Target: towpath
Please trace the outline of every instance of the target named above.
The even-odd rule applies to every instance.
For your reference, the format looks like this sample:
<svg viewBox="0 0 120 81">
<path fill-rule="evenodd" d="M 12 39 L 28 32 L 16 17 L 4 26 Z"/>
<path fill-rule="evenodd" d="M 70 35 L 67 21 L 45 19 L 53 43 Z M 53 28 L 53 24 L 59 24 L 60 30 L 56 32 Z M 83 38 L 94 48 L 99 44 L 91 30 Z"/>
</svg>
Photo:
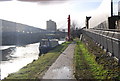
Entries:
<svg viewBox="0 0 120 81">
<path fill-rule="evenodd" d="M 48 70 L 45 74 L 42 79 L 74 79 L 73 72 L 73 60 L 74 52 L 75 44 L 73 43 L 69 45 L 63 53 L 61 53 L 61 54 L 53 64 Z"/>
</svg>

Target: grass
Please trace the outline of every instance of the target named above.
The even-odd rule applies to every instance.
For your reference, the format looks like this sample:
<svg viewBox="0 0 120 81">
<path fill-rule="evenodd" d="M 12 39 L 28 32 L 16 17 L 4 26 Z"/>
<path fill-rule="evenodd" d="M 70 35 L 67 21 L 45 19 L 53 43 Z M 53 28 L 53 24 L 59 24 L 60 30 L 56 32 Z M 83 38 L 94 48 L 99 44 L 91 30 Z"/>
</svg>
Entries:
<svg viewBox="0 0 120 81">
<path fill-rule="evenodd" d="M 106 79 L 107 70 L 104 70 L 102 65 L 99 65 L 95 60 L 95 56 L 93 54 L 89 53 L 89 51 L 85 48 L 84 44 L 81 43 L 79 47 L 80 47 L 83 54 L 84 59 L 86 60 L 89 67 L 89 69 L 92 73 L 92 77 L 96 79 Z"/>
<path fill-rule="evenodd" d="M 117 70 L 117 72 L 113 69 L 114 70 L 105 67 L 104 64 L 99 64 L 96 60 L 96 56 L 94 54 L 90 53 L 87 47 L 81 42 L 77 41 L 77 44 L 75 50 L 74 62 L 75 64 L 75 76 L 77 80 L 80 79 L 100 79 L 98 80 L 107 79 L 118 79 L 119 75 Z M 99 62 L 104 60 L 99 59 Z M 95 50 L 100 50 L 98 49 L 97 49 Z"/>
<path fill-rule="evenodd" d="M 104 51 L 103 52 L 103 48 L 102 50 L 97 44 L 94 44 L 96 43 L 92 41 L 92 39 L 86 36 L 83 38 L 87 39 L 83 41 L 85 44 L 90 53 L 94 54 L 96 62 L 100 65 L 101 65 L 105 68 L 103 69 L 107 69 L 108 70 L 107 74 L 107 78 L 108 77 L 112 79 L 115 79 L 120 80 L 120 65 L 119 65 L 117 60 L 110 56 L 109 55 L 109 54 Z"/>
<path fill-rule="evenodd" d="M 21 69 L 17 72 L 11 74 L 2 81 L 10 80 L 9 81 L 11 80 L 12 81 L 12 79 L 19 79 L 17 80 L 22 79 L 37 79 L 42 77 L 43 75 L 52 64 L 57 59 L 61 52 L 63 52 L 67 47 L 70 43 L 71 42 L 66 42 L 58 46 L 52 50 L 48 52 L 48 53 L 43 55 L 38 58 L 38 60 L 34 61 L 31 63 L 27 65 Z"/>
<path fill-rule="evenodd" d="M 92 76 L 91 75 L 89 71 L 87 68 L 88 68 L 88 66 L 84 58 L 83 57 L 82 53 L 79 47 L 79 45 L 76 45 L 75 52 L 74 60 L 75 68 L 75 78 L 78 79 L 88 79 Z"/>
</svg>

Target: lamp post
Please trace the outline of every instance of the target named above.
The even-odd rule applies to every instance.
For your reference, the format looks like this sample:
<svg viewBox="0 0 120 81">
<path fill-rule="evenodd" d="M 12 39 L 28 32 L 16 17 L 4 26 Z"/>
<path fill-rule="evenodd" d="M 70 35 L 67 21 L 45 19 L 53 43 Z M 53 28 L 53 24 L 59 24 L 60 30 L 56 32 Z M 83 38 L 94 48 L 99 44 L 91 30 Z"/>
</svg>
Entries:
<svg viewBox="0 0 120 81">
<path fill-rule="evenodd" d="M 86 15 L 86 27 L 88 30 L 89 26 L 89 21 L 91 17 L 92 16 L 88 17 Z"/>
</svg>

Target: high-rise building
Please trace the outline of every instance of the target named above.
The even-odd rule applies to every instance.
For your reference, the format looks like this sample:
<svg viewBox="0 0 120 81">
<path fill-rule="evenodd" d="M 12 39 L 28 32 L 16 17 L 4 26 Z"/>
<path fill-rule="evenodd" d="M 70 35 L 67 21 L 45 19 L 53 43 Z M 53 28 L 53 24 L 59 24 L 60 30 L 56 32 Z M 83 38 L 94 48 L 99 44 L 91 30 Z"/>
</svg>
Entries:
<svg viewBox="0 0 120 81">
<path fill-rule="evenodd" d="M 50 31 L 56 31 L 56 27 L 57 25 L 55 24 L 57 23 L 51 20 L 50 20 L 48 21 L 47 22 L 47 30 Z"/>
<path fill-rule="evenodd" d="M 120 0 L 118 3 L 118 14 L 120 17 Z"/>
</svg>

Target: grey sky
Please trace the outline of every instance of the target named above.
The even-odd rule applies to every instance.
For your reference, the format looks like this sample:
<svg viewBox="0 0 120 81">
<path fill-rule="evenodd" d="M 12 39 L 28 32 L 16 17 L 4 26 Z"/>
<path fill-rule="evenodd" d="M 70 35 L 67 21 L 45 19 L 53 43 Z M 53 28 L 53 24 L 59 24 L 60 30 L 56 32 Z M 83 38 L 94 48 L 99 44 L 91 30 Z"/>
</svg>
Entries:
<svg viewBox="0 0 120 81">
<path fill-rule="evenodd" d="M 25 24 L 41 28 L 46 28 L 46 21 L 50 19 L 51 19 L 57 23 L 57 27 L 59 28 L 61 27 L 66 28 L 67 24 L 67 18 L 70 13 L 71 17 L 72 21 L 76 21 L 78 23 L 79 27 L 84 25 L 85 18 L 87 15 L 91 15 L 98 9 L 100 5 L 103 0 L 47 0 L 43 1 L 39 0 L 34 0 L 34 2 L 33 2 L 26 0 L 29 2 L 14 0 L 10 1 L 1 1 L 0 4 L 0 8 L 1 12 L 0 15 L 0 19 L 3 19 L 16 22 Z M 103 8 L 102 10 L 104 10 Z M 116 10 L 116 7 L 115 8 Z"/>
<path fill-rule="evenodd" d="M 0 0 L 1 1 L 13 1 L 11 0 Z"/>
</svg>

